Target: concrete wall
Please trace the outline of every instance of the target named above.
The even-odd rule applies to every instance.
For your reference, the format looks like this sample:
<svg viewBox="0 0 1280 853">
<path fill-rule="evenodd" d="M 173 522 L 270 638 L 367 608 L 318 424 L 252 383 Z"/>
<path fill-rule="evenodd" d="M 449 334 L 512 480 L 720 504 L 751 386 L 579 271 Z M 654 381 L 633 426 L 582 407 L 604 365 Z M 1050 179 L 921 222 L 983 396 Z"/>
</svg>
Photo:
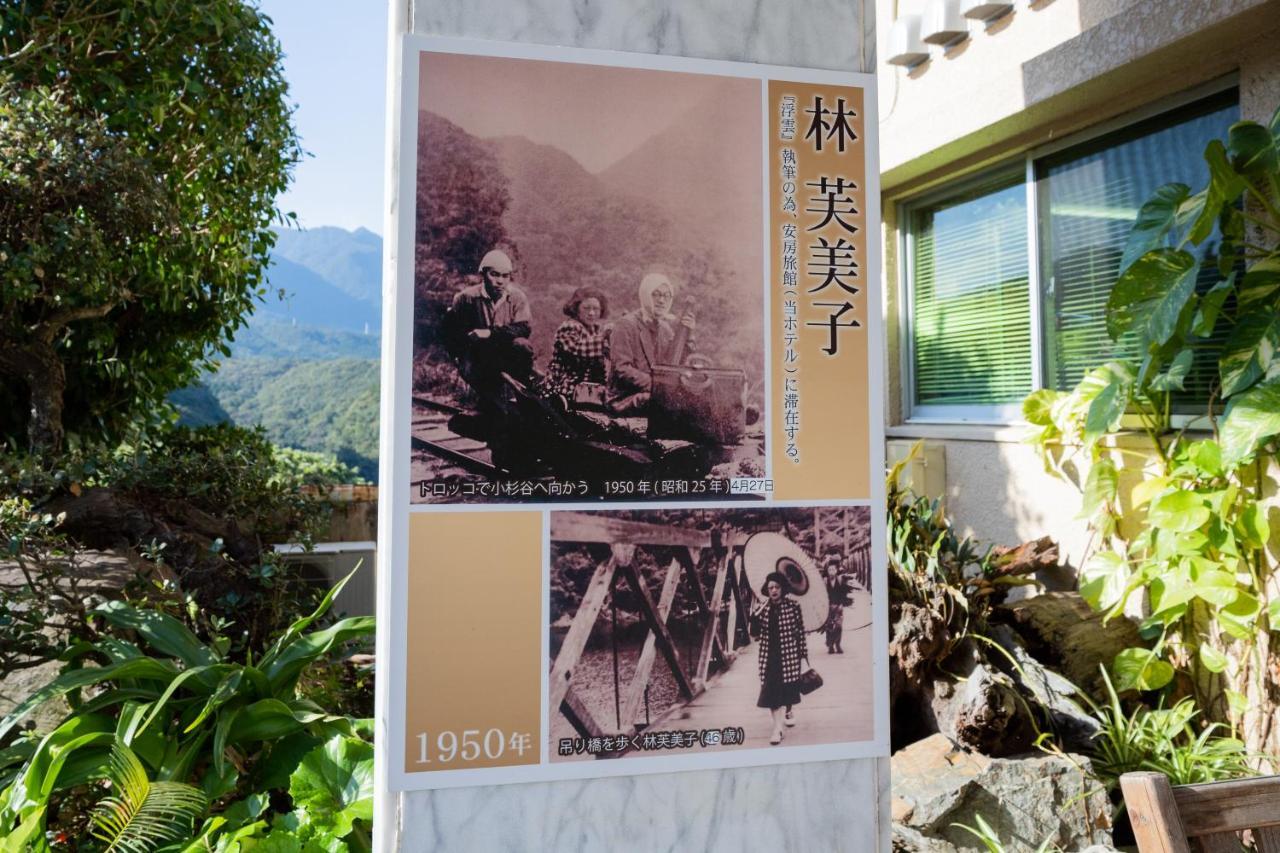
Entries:
<svg viewBox="0 0 1280 853">
<path fill-rule="evenodd" d="M 637 850 L 889 851 L 888 760 L 865 760 L 425 792 L 379 798 L 376 818 L 381 850 Z M 868 0 L 701 0 L 695 3 L 669 0 L 392 0 L 392 57 L 404 32 L 527 42 L 860 71 L 873 69 L 874 16 Z M 397 202 L 392 192 L 387 199 L 393 211 Z M 388 244 L 393 258 L 401 248 Z"/>
<path fill-rule="evenodd" d="M 902 388 L 897 203 L 903 199 L 1232 73 L 1238 76 L 1242 117 L 1266 122 L 1280 101 L 1280 3 L 1275 0 L 1217 0 L 1208 3 L 1179 0 L 1019 0 L 1014 12 L 989 25 L 971 24 L 968 39 L 946 50 L 935 46 L 928 61 L 908 71 L 886 63 L 889 28 L 896 15 L 919 11 L 926 0 L 877 0 L 881 122 L 882 193 L 888 379 L 886 407 L 890 440 L 923 439 L 943 449 L 947 504 L 962 531 L 993 543 L 1012 544 L 1047 533 L 1059 540 L 1068 559 L 1077 564 L 1088 544 L 1087 530 L 1075 516 L 1079 508 L 1079 491 L 1046 473 L 1034 450 L 1020 443 L 1025 429 L 1013 424 L 986 426 L 906 423 Z"/>
</svg>

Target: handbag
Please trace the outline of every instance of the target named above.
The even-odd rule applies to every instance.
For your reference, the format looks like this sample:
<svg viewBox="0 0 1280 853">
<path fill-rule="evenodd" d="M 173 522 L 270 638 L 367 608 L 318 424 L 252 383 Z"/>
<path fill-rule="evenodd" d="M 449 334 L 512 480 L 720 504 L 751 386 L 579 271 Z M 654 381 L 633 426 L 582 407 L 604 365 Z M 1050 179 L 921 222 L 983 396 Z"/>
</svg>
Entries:
<svg viewBox="0 0 1280 853">
<path fill-rule="evenodd" d="M 823 680 L 820 674 L 814 669 L 810 667 L 800 675 L 797 685 L 799 691 L 803 696 L 811 693 L 823 686 Z"/>
</svg>

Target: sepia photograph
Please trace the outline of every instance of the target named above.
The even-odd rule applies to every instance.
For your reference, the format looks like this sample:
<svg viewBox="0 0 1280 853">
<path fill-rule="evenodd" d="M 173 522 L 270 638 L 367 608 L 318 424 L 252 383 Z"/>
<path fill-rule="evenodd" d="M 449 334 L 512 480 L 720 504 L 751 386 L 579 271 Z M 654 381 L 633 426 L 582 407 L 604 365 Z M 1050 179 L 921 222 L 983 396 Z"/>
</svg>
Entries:
<svg viewBox="0 0 1280 853">
<path fill-rule="evenodd" d="M 739 490 L 730 484 L 765 478 L 761 87 L 758 79 L 428 51 L 421 54 L 416 169 L 411 497 L 415 503 L 516 502 L 591 500 L 724 500 Z"/>
<path fill-rule="evenodd" d="M 866 507 L 806 507 L 632 510 L 605 512 L 551 512 L 550 530 L 548 754 L 553 763 L 868 741 L 874 737 L 870 510 Z"/>
</svg>

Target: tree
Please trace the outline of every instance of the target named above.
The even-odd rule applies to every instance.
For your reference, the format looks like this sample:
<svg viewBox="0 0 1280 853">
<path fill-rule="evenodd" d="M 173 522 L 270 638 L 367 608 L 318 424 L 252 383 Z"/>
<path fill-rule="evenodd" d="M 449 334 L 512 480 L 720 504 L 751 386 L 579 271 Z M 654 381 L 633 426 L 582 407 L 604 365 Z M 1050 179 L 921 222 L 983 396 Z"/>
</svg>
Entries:
<svg viewBox="0 0 1280 853">
<path fill-rule="evenodd" d="M 220 353 L 265 291 L 263 274 L 274 238 L 269 226 L 283 218 L 275 204 L 301 154 L 281 66 L 282 52 L 265 15 L 240 0 L 20 0 L 0 6 L 0 377 L 0 438 L 43 452 L 59 452 L 67 432 L 89 439 L 110 439 L 163 407 L 164 395 L 191 382 Z"/>
</svg>

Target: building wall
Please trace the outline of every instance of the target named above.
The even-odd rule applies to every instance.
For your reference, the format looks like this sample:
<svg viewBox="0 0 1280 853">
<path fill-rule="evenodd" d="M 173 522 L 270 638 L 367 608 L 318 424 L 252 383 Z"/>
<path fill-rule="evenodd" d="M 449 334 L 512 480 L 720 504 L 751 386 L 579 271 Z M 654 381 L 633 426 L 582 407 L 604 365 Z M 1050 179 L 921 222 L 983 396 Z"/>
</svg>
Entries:
<svg viewBox="0 0 1280 853">
<path fill-rule="evenodd" d="M 889 849 L 888 760 L 865 760 L 449 790 L 379 797 L 376 817 L 381 847 L 386 850 L 687 850 L 868 851 Z M 875 29 L 871 0 L 702 0 L 698 2 L 611 0 L 401 0 L 392 3 L 392 56 L 403 32 L 527 42 L 871 72 Z M 393 258 L 400 249 L 388 245 Z"/>
<path fill-rule="evenodd" d="M 1267 122 L 1280 101 L 1280 3 L 1275 0 L 1216 0 L 1212 3 L 1177 0 L 1063 0 L 1019 1 L 1012 13 L 989 25 L 971 24 L 969 38 L 949 49 L 934 47 L 928 61 L 908 71 L 888 64 L 889 30 L 896 15 L 921 11 L 926 0 L 877 0 L 881 120 L 882 195 L 888 376 L 886 405 L 889 439 L 907 442 L 921 438 L 943 450 L 946 502 L 961 531 L 992 543 L 1013 544 L 1048 533 L 1060 542 L 1066 559 L 1077 566 L 1090 541 L 1083 523 L 1075 518 L 1081 500 L 1077 489 L 1046 473 L 1034 449 L 1020 442 L 1026 427 L 906 423 L 905 418 L 900 319 L 898 202 L 913 195 L 1230 74 L 1238 76 L 1241 117 Z"/>
</svg>

